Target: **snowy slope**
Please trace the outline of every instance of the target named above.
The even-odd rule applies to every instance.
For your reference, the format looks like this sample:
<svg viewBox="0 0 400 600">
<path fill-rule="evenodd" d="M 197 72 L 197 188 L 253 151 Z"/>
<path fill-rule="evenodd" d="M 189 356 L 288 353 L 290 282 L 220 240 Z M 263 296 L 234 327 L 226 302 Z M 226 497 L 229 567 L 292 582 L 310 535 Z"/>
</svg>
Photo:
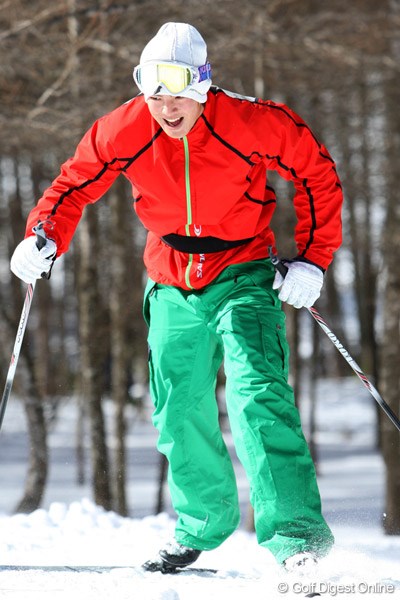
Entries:
<svg viewBox="0 0 400 600">
<path fill-rule="evenodd" d="M 112 513 L 106 513 L 87 500 L 69 506 L 53 503 L 48 511 L 40 510 L 29 516 L 18 515 L 0 518 L 1 543 L 0 554 L 7 567 L 0 568 L 0 598 L 14 600 L 81 598 L 99 600 L 112 598 L 150 600 L 218 600 L 226 598 L 230 600 L 303 597 L 305 592 L 321 589 L 332 596 L 348 590 L 353 598 L 400 597 L 400 578 L 399 567 L 400 539 L 384 539 L 379 530 L 373 527 L 364 533 L 356 528 L 338 528 L 336 532 L 340 542 L 332 554 L 322 562 L 315 576 L 302 580 L 282 573 L 268 553 L 258 547 L 254 535 L 239 531 L 217 550 L 202 554 L 195 567 L 218 569 L 217 573 L 191 572 L 175 575 L 149 574 L 131 566 L 138 566 L 149 557 L 155 555 L 160 543 L 170 537 L 173 531 L 173 520 L 165 514 L 141 519 L 124 519 Z M 16 565 L 31 566 L 28 570 L 17 571 Z"/>
<path fill-rule="evenodd" d="M 190 571 L 174 575 L 151 574 L 140 571 L 140 564 L 154 555 L 161 544 L 172 536 L 174 523 L 171 513 L 137 518 L 123 518 L 98 508 L 88 499 L 82 499 L 82 490 L 72 485 L 70 476 L 62 463 L 71 435 L 66 432 L 68 418 L 64 418 L 52 434 L 52 447 L 59 463 L 52 466 L 51 484 L 46 496 L 45 508 L 30 515 L 9 515 L 6 503 L 15 500 L 11 490 L 20 490 L 24 467 L 22 450 L 19 462 L 9 449 L 18 437 L 18 406 L 13 406 L 0 436 L 0 480 L 7 483 L 7 493 L 0 498 L 0 563 L 0 600 L 60 599 L 68 598 L 136 600 L 251 600 L 304 597 L 306 592 L 321 590 L 326 597 L 351 598 L 400 598 L 400 538 L 383 536 L 382 528 L 384 479 L 382 460 L 376 452 L 373 425 L 376 407 L 353 377 L 339 383 L 322 383 L 318 392 L 321 398 L 318 414 L 319 479 L 325 514 L 336 536 L 336 547 L 311 577 L 302 580 L 283 573 L 268 552 L 258 547 L 255 536 L 240 529 L 218 549 L 202 554 L 194 567 L 217 569 L 216 573 Z M 149 430 L 146 436 L 135 435 L 129 444 L 146 457 L 154 441 L 154 433 Z M 150 488 L 143 472 L 141 478 L 136 472 L 136 487 L 142 484 L 147 492 L 140 496 L 140 513 L 144 511 L 145 497 Z M 240 466 L 236 465 L 243 503 L 247 493 Z M 305 400 L 303 407 L 306 430 L 308 405 Z M 153 496 L 147 497 L 148 514 L 151 510 Z M 61 482 L 65 474 L 64 489 Z M 57 501 L 64 496 L 65 502 Z"/>
</svg>

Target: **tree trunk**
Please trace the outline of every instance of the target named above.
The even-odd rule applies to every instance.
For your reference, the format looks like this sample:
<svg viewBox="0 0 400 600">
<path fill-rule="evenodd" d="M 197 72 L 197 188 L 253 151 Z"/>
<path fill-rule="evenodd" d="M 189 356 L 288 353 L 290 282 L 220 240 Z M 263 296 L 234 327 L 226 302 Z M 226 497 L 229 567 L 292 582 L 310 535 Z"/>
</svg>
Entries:
<svg viewBox="0 0 400 600">
<path fill-rule="evenodd" d="M 46 361 L 47 351 L 41 356 L 37 349 L 38 331 L 31 333 L 27 330 L 21 351 L 20 363 L 18 367 L 21 375 L 22 391 L 27 422 L 30 449 L 28 467 L 23 496 L 15 508 L 15 512 L 31 512 L 39 507 L 44 493 L 47 479 L 48 465 L 47 431 L 43 406 L 43 397 L 40 392 L 44 390 L 44 383 L 38 384 L 37 374 L 34 357 L 36 352 L 40 361 Z M 17 174 L 16 181 L 16 194 L 9 207 L 12 227 L 12 243 L 14 247 L 23 239 L 23 225 L 24 221 L 22 207 L 22 196 L 20 192 L 20 182 Z M 23 302 L 20 282 L 13 276 L 12 281 L 14 299 L 19 298 L 21 306 Z M 20 316 L 19 310 L 15 317 L 15 323 L 17 324 Z M 39 301 L 37 290 L 34 300 Z M 31 317 L 27 327 L 33 323 Z M 31 308 L 31 315 L 35 312 Z M 17 330 L 17 325 L 15 325 L 15 333 Z"/>
<path fill-rule="evenodd" d="M 387 217 L 384 231 L 383 250 L 383 262 L 385 266 L 386 280 L 384 295 L 384 306 L 383 317 L 384 329 L 382 347 L 382 389 L 385 400 L 395 414 L 400 415 L 400 371 L 399 367 L 400 345 L 400 207 L 398 199 L 398 191 L 400 183 L 399 169 L 394 168 L 393 160 L 400 155 L 400 115 L 398 109 L 398 102 L 397 81 L 387 82 L 385 93 L 387 104 L 386 120 L 387 124 L 386 153 L 387 160 L 384 174 L 387 182 L 386 196 L 387 200 Z M 381 437 L 383 453 L 386 469 L 386 504 L 384 524 L 385 533 L 389 535 L 400 535 L 400 437 L 399 433 L 387 417 L 382 417 L 381 422 Z M 394 51 L 399 55 L 400 45 Z M 400 8 L 395 9 L 399 17 Z"/>
<path fill-rule="evenodd" d="M 28 376 L 27 393 L 24 401 L 24 405 L 28 423 L 29 445 L 30 449 L 28 469 L 25 483 L 25 487 L 23 496 L 15 508 L 15 512 L 20 513 L 29 513 L 35 510 L 40 506 L 44 493 L 47 479 L 48 465 L 47 433 L 42 401 L 33 377 L 33 364 L 32 360 L 28 360 Z"/>
<path fill-rule="evenodd" d="M 159 466 L 157 482 L 158 484 L 155 510 L 155 514 L 159 514 L 165 510 L 164 487 L 167 478 L 168 468 L 168 462 L 166 456 L 160 453 L 159 458 Z"/>
<path fill-rule="evenodd" d="M 80 266 L 78 276 L 79 314 L 79 327 L 81 354 L 81 391 L 88 408 L 91 436 L 91 453 L 93 492 L 95 503 L 107 509 L 112 509 L 112 502 L 109 475 L 109 466 L 104 419 L 102 404 L 102 394 L 104 382 L 103 370 L 104 364 L 104 338 L 102 327 L 105 319 L 98 287 L 97 260 L 99 250 L 97 242 L 98 235 L 96 209 L 88 207 L 79 227 L 80 251 Z"/>
<path fill-rule="evenodd" d="M 131 361 L 131 353 L 128 343 L 128 326 L 131 307 L 127 270 L 129 260 L 127 256 L 127 237 L 130 233 L 127 227 L 126 208 L 123 182 L 120 180 L 115 183 L 110 195 L 111 219 L 111 283 L 110 296 L 111 346 L 111 393 L 115 408 L 115 422 L 114 427 L 115 447 L 113 480 L 115 504 L 114 508 L 120 515 L 127 515 L 126 480 L 126 447 L 125 443 L 126 427 L 125 411 L 128 399 L 128 374 Z"/>
<path fill-rule="evenodd" d="M 400 261 L 400 215 L 396 216 L 397 232 L 392 230 L 390 235 L 391 247 L 389 254 L 386 258 L 388 271 L 388 278 L 385 293 L 384 324 L 384 337 L 382 349 L 383 366 L 382 371 L 382 387 L 385 400 L 392 410 L 398 415 L 400 414 L 400 388 L 399 367 L 400 345 L 400 275 L 398 268 Z M 390 535 L 400 535 L 400 438 L 399 433 L 389 419 L 385 418 L 381 420 L 381 437 L 383 453 L 386 467 L 386 504 L 384 524 L 384 531 Z"/>
</svg>

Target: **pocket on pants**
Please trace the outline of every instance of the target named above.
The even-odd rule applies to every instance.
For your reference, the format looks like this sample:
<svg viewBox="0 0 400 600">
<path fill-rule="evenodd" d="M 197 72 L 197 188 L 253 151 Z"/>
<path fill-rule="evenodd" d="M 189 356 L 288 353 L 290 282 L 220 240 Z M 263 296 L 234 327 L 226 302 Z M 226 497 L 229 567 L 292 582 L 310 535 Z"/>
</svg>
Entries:
<svg viewBox="0 0 400 600">
<path fill-rule="evenodd" d="M 154 370 L 152 356 L 152 351 L 150 345 L 148 347 L 148 358 L 147 362 L 148 368 L 149 386 L 150 396 L 152 399 L 154 405 L 156 406 L 156 402 L 155 397 L 156 399 L 155 388 L 155 383 Z"/>
<path fill-rule="evenodd" d="M 144 293 L 142 312 L 144 319 L 148 327 L 150 326 L 150 298 L 156 289 L 157 283 L 150 279 L 148 279 Z"/>
<path fill-rule="evenodd" d="M 286 338 L 285 315 L 282 313 L 277 315 L 276 311 L 269 312 L 258 312 L 258 318 L 261 325 L 263 346 L 265 358 L 269 366 L 287 379 L 289 370 L 289 346 Z"/>
</svg>

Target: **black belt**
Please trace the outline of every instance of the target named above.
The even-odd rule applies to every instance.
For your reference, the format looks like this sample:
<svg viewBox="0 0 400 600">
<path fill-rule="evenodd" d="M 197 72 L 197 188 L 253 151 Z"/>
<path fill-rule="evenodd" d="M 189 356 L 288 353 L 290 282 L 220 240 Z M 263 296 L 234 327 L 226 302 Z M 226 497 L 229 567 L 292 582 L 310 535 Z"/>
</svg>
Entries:
<svg viewBox="0 0 400 600">
<path fill-rule="evenodd" d="M 184 236 L 176 234 L 168 234 L 160 238 L 167 244 L 167 245 L 180 252 L 192 254 L 203 254 L 220 252 L 246 244 L 255 239 L 255 237 L 230 241 L 211 236 L 199 237 Z"/>
</svg>

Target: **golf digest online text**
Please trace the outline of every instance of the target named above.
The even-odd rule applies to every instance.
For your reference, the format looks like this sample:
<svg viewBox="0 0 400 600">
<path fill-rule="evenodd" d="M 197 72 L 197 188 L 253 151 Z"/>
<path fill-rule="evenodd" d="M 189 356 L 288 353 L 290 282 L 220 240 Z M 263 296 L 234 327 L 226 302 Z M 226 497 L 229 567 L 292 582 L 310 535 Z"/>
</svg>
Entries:
<svg viewBox="0 0 400 600">
<path fill-rule="evenodd" d="M 323 581 L 317 582 L 310 582 L 301 581 L 292 583 L 284 582 L 278 583 L 278 593 L 285 594 L 290 592 L 296 594 L 328 594 L 333 597 L 342 594 L 363 594 L 367 595 L 376 594 L 390 594 L 395 592 L 395 585 L 389 583 L 375 582 L 377 583 L 362 582 L 341 584 Z"/>
</svg>

